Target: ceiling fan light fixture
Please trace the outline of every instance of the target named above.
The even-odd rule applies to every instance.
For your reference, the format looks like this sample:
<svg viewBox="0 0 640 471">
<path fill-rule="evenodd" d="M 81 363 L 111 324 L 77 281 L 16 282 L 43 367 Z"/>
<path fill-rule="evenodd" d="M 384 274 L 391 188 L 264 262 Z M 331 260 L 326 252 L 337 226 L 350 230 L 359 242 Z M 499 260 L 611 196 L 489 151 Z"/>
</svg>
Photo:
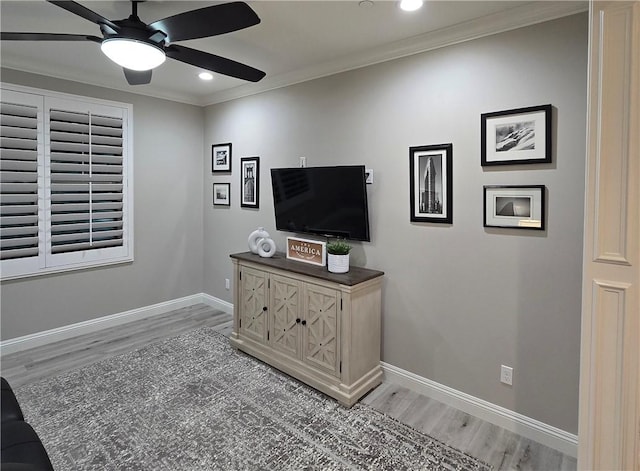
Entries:
<svg viewBox="0 0 640 471">
<path fill-rule="evenodd" d="M 104 40 L 101 44 L 101 50 L 107 57 L 119 65 L 125 68 L 136 71 L 143 71 L 150 70 L 162 64 L 166 58 L 164 51 L 160 48 L 152 44 L 137 40 L 125 38 L 112 38 Z"/>
<path fill-rule="evenodd" d="M 415 11 L 422 7 L 423 3 L 423 0 L 401 0 L 400 4 L 400 8 L 405 11 Z"/>
</svg>

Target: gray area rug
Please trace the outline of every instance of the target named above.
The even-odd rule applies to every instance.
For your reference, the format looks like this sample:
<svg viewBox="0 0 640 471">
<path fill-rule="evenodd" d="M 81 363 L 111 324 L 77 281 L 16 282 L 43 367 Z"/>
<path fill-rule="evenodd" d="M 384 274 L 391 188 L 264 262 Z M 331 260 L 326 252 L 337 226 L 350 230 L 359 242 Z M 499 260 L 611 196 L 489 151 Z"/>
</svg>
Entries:
<svg viewBox="0 0 640 471">
<path fill-rule="evenodd" d="M 231 348 L 227 339 L 210 328 L 202 328 L 89 366 L 16 389 L 16 393 L 28 420 L 39 434 L 49 453 L 56 470 L 359 470 L 489 470 L 489 466 L 457 450 L 447 446 L 367 406 L 358 404 L 350 409 L 256 360 Z"/>
</svg>

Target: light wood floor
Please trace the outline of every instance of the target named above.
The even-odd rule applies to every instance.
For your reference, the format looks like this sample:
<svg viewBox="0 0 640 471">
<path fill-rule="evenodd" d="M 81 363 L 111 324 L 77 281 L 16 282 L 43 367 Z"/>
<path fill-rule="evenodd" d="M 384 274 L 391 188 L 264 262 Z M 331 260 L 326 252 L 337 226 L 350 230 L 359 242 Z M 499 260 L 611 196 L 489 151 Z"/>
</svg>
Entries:
<svg viewBox="0 0 640 471">
<path fill-rule="evenodd" d="M 465 452 L 493 466 L 495 470 L 534 470 L 547 471 L 576 469 L 576 460 L 568 456 L 398 385 L 385 382 L 363 398 L 363 402 L 439 440 Z M 142 346 L 204 326 L 210 326 L 228 336 L 232 328 L 232 316 L 200 304 L 161 315 L 21 352 L 3 356 L 1 360 L 2 375 L 15 387 L 33 382 L 122 353 L 134 350 Z"/>
</svg>

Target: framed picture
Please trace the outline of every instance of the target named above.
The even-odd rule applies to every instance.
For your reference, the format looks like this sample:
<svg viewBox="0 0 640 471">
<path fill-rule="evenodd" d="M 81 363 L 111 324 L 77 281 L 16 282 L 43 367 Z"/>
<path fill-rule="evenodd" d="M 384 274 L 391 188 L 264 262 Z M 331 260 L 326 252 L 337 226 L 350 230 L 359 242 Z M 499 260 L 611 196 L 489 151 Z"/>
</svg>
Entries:
<svg viewBox="0 0 640 471">
<path fill-rule="evenodd" d="M 212 145 L 212 173 L 220 173 L 224 172 L 226 173 L 231 172 L 232 144 L 230 143 L 226 143 L 222 144 L 218 144 Z"/>
<path fill-rule="evenodd" d="M 484 227 L 492 227 L 541 230 L 545 230 L 545 196 L 546 190 L 545 185 L 519 186 L 484 186 Z"/>
<path fill-rule="evenodd" d="M 213 205 L 230 206 L 230 183 L 213 183 Z"/>
<path fill-rule="evenodd" d="M 255 208 L 259 208 L 259 157 L 248 157 L 244 158 L 241 158 L 241 207 Z"/>
<path fill-rule="evenodd" d="M 444 144 L 414 147 L 410 147 L 410 220 L 414 222 L 445 223 L 452 224 L 452 196 L 453 192 L 452 185 L 452 143 Z"/>
<path fill-rule="evenodd" d="M 522 108 L 482 114 L 481 119 L 481 166 L 524 164 L 551 163 L 552 159 L 552 105 L 548 104 L 536 107 Z"/>
</svg>

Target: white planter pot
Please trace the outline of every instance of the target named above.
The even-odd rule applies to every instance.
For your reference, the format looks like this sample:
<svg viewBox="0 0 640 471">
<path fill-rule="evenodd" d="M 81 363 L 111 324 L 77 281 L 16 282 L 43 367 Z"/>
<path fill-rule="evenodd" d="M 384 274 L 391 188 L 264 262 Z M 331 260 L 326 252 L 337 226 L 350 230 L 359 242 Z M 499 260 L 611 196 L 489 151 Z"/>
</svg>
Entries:
<svg viewBox="0 0 640 471">
<path fill-rule="evenodd" d="M 333 273 L 345 273 L 349 271 L 349 254 L 343 255 L 328 254 L 328 270 Z"/>
</svg>

